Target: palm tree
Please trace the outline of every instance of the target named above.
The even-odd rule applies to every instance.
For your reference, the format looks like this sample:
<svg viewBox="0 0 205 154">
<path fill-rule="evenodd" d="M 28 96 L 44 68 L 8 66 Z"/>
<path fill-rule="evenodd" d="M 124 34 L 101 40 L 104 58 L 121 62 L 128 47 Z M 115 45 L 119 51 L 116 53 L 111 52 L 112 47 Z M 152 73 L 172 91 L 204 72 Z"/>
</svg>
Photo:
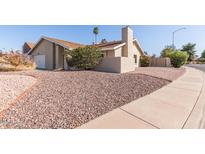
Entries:
<svg viewBox="0 0 205 154">
<path fill-rule="evenodd" d="M 97 36 L 99 33 L 99 28 L 96 26 L 95 28 L 94 26 L 93 33 L 95 36 L 95 45 L 97 42 Z"/>
</svg>

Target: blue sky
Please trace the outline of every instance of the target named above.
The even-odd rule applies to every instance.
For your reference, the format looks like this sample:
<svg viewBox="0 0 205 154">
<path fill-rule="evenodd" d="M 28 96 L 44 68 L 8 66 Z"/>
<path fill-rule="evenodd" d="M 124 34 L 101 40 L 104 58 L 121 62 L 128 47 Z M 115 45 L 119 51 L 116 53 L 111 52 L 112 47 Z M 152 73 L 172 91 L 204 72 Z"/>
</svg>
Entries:
<svg viewBox="0 0 205 154">
<path fill-rule="evenodd" d="M 94 37 L 92 32 L 93 26 L 84 25 L 80 26 L 57 26 L 59 25 L 51 26 L 18 26 L 8 26 L 0 26 L 0 50 L 21 49 L 24 42 L 28 41 L 32 42 L 36 42 L 43 35 L 80 43 L 86 44 L 90 44 L 94 41 Z M 176 26 L 168 26 L 164 25 L 159 26 L 155 25 L 154 26 L 150 25 L 139 25 L 135 26 L 133 25 L 131 26 L 134 31 L 134 37 L 138 39 L 143 49 L 152 55 L 153 54 L 159 55 L 162 49 L 167 45 L 171 45 L 172 41 L 172 32 L 177 29 L 182 27 L 186 27 L 186 30 L 179 31 L 175 35 L 175 44 L 177 48 L 181 48 L 182 45 L 187 43 L 192 42 L 197 44 L 197 54 L 200 55 L 205 48 L 205 26 L 186 26 L 182 25 Z M 100 32 L 98 38 L 98 40 L 105 38 L 109 41 L 121 39 L 121 28 L 124 26 L 106 26 L 102 25 L 104 26 L 99 26 Z"/>
</svg>

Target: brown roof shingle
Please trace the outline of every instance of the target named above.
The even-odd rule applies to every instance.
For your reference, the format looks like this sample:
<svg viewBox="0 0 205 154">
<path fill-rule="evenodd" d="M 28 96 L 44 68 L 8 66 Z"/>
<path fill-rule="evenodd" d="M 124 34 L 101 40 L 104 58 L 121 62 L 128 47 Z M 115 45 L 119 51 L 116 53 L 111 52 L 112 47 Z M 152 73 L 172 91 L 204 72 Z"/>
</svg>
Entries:
<svg viewBox="0 0 205 154">
<path fill-rule="evenodd" d="M 120 41 L 112 41 L 110 42 L 103 43 L 92 45 L 91 46 L 97 47 L 102 49 L 105 48 L 113 48 L 123 43 Z"/>
<path fill-rule="evenodd" d="M 48 37 L 43 36 L 43 38 L 52 41 L 50 42 L 55 42 L 68 48 L 74 48 L 72 49 L 85 46 L 86 45 L 81 44 L 68 41 L 58 39 L 54 38 Z"/>
<path fill-rule="evenodd" d="M 45 39 L 47 40 L 63 46 L 69 49 L 74 49 L 79 47 L 83 47 L 87 45 L 85 45 L 78 43 L 67 41 L 59 39 L 58 39 L 44 36 L 40 39 Z M 92 46 L 106 50 L 112 49 L 120 45 L 123 45 L 123 42 L 120 40 L 116 41 L 114 41 L 103 43 L 101 43 L 93 45 L 88 45 L 88 46 Z M 139 42 L 136 42 L 138 46 L 139 49 L 142 50 L 138 43 Z M 35 48 L 35 44 L 32 43 L 31 46 Z M 31 53 L 32 51 L 34 49 L 31 49 Z M 135 41 L 137 40 L 132 40 Z M 142 52 L 143 54 L 143 51 Z"/>
</svg>

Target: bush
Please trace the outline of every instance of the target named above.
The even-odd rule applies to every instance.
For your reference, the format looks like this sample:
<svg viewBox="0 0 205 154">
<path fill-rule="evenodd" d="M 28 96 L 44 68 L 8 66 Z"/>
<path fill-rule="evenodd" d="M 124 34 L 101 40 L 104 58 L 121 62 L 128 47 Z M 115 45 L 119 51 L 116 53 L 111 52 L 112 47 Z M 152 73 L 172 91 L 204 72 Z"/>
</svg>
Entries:
<svg viewBox="0 0 205 154">
<path fill-rule="evenodd" d="M 10 53 L 8 54 L 3 54 L 1 58 L 0 56 L 0 71 L 13 71 L 22 70 L 35 69 L 36 67 L 36 65 L 33 60 L 28 57 L 25 56 L 21 54 L 15 53 Z"/>
<path fill-rule="evenodd" d="M 75 67 L 79 69 L 83 69 L 86 70 L 94 68 L 100 62 L 102 58 L 102 54 L 100 49 L 94 47 L 86 46 L 87 47 L 83 47 L 77 48 L 71 51 L 68 51 L 66 55 L 66 59 L 68 66 Z"/>
<path fill-rule="evenodd" d="M 141 56 L 140 59 L 140 63 L 141 67 L 148 67 L 150 64 L 150 58 L 147 56 Z"/>
<path fill-rule="evenodd" d="M 174 51 L 174 52 L 170 54 L 171 63 L 173 66 L 174 67 L 178 68 L 185 64 L 186 64 L 187 60 L 189 56 L 186 52 L 176 51 Z"/>
<path fill-rule="evenodd" d="M 21 56 L 16 54 L 12 54 L 8 56 L 8 60 L 10 63 L 12 65 L 16 67 L 21 64 Z"/>
</svg>

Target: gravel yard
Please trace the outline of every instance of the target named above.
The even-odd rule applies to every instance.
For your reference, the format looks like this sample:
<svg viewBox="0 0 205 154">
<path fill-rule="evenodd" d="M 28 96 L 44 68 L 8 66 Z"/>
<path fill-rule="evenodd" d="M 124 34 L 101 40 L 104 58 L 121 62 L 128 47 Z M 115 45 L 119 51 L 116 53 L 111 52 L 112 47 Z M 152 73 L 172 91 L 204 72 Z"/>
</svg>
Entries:
<svg viewBox="0 0 205 154">
<path fill-rule="evenodd" d="M 171 68 L 165 67 L 140 67 L 135 69 L 137 70 L 135 71 L 130 73 L 135 73 L 144 74 L 160 78 L 166 79 L 171 81 L 175 80 L 183 74 L 185 73 L 185 68 L 175 68 L 169 67 Z"/>
<path fill-rule="evenodd" d="M 0 111 L 8 107 L 9 103 L 10 103 L 15 99 L 24 91 L 34 83 L 35 83 L 36 79 L 32 77 L 28 76 L 18 75 L 0 75 Z"/>
<path fill-rule="evenodd" d="M 90 71 L 62 72 L 44 71 L 27 71 L 29 72 L 5 73 L 0 73 L 1 74 L 17 74 L 32 75 L 38 79 L 38 83 L 21 99 L 17 101 L 15 105 L 8 109 L 3 111 L 0 121 L 0 127 L 3 128 L 75 128 L 93 119 L 114 109 L 152 92 L 169 83 L 169 81 L 141 74 L 137 74 L 137 71 L 133 73 L 119 74 Z M 173 70 L 167 71 L 171 74 L 177 73 Z M 166 74 L 165 69 L 161 76 Z M 175 77 L 179 75 L 171 75 Z M 152 71 L 156 73 L 156 70 Z"/>
</svg>

